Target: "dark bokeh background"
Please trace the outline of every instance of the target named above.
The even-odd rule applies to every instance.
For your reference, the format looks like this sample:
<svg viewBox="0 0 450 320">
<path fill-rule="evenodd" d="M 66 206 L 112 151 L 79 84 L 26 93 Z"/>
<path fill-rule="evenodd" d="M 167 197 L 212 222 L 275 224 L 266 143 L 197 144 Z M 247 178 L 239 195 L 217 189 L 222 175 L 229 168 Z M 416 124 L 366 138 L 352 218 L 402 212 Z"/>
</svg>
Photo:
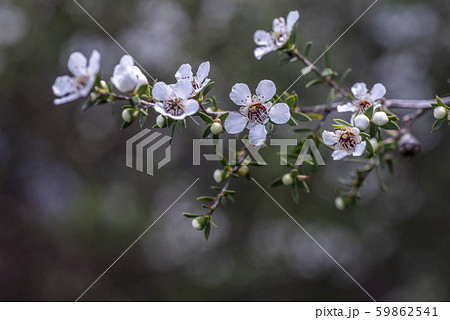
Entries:
<svg viewBox="0 0 450 320">
<path fill-rule="evenodd" d="M 78 50 L 88 54 L 95 48 L 101 52 L 103 76 L 107 79 L 123 53 L 71 0 L 3 1 L 0 8 L 0 300 L 74 300 L 199 176 L 199 182 L 157 222 L 151 230 L 84 296 L 82 300 L 183 301 L 214 300 L 365 301 L 369 298 L 254 184 L 242 179 L 234 183 L 237 202 L 217 211 L 216 220 L 222 229 L 213 231 L 208 242 L 190 226 L 190 221 L 181 215 L 182 211 L 201 212 L 195 197 L 208 193 L 216 163 L 203 163 L 201 167 L 191 167 L 191 139 L 203 131 L 190 121 L 188 129 L 175 137 L 172 162 L 152 177 L 125 166 L 125 141 L 140 130 L 135 125 L 121 132 L 120 112 L 112 115 L 109 107 L 103 106 L 81 113 L 81 101 L 54 107 L 51 86 L 56 76 L 67 73 L 66 62 L 70 52 Z M 271 194 L 378 300 L 450 300 L 449 170 L 450 148 L 447 126 L 431 135 L 432 116 L 428 113 L 416 124 L 414 133 L 422 143 L 423 152 L 414 159 L 397 159 L 394 177 L 382 174 L 391 190 L 386 194 L 380 192 L 374 176 L 367 181 L 361 204 L 354 209 L 343 212 L 335 210 L 334 200 L 338 177 L 344 177 L 356 164 L 348 162 L 332 163 L 329 152 L 324 150 L 327 164 L 311 180 L 312 195 L 303 194 L 300 205 L 295 205 L 286 189 L 274 189 Z M 79 1 L 153 76 L 170 83 L 180 63 L 189 62 L 195 67 L 205 59 L 211 62 L 211 78 L 216 81 L 214 92 L 223 108 L 234 108 L 227 95 L 235 82 L 245 82 L 253 89 L 262 78 L 275 80 L 279 93 L 296 79 L 302 66 L 297 63 L 279 67 L 276 52 L 258 62 L 253 56 L 253 32 L 258 29 L 269 29 L 273 18 L 298 8 L 301 18 L 298 42 L 315 41 L 311 56 L 316 57 L 332 42 L 370 5 L 371 1 L 280 0 L 116 1 Z M 356 81 L 385 83 L 390 98 L 432 98 L 436 93 L 444 97 L 450 90 L 447 79 L 450 75 L 450 3 L 446 1 L 380 1 L 332 48 L 333 64 L 340 73 L 350 66 L 353 70 L 345 85 L 349 87 Z M 294 86 L 302 106 L 325 102 L 327 87 L 304 89 L 308 76 Z M 288 170 L 270 158 L 271 167 L 252 169 L 253 176 L 264 185 Z M 277 127 L 275 137 L 294 137 L 290 128 Z"/>
</svg>

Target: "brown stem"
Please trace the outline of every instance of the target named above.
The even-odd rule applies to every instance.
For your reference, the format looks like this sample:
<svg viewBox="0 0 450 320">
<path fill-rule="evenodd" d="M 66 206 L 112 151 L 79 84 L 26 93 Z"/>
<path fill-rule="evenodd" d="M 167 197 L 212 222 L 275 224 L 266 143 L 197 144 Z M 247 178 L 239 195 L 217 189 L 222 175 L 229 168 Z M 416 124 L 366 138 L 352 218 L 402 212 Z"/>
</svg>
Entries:
<svg viewBox="0 0 450 320">
<path fill-rule="evenodd" d="M 297 58 L 319 77 L 321 79 L 336 90 L 337 91 L 341 93 L 344 97 L 349 97 L 350 95 L 346 90 L 342 88 L 339 84 L 330 78 L 330 77 L 322 75 L 322 71 L 305 57 L 296 49 L 295 49 L 290 53 Z"/>
</svg>

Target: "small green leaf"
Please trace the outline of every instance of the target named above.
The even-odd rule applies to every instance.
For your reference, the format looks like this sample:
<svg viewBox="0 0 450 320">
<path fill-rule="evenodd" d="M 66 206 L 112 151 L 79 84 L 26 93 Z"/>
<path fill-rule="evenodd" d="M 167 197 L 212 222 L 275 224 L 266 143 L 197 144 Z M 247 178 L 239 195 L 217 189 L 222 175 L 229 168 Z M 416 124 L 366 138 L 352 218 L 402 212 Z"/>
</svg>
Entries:
<svg viewBox="0 0 450 320">
<path fill-rule="evenodd" d="M 431 133 L 435 132 L 437 130 L 446 122 L 447 122 L 447 119 L 443 119 L 439 120 L 436 120 L 433 125 L 432 128 Z"/>
<path fill-rule="evenodd" d="M 208 125 L 203 133 L 202 138 L 206 138 L 211 132 L 211 125 L 209 125 L 209 127 Z"/>
<path fill-rule="evenodd" d="M 92 101 L 90 99 L 88 100 L 82 105 L 81 110 L 84 111 L 85 111 L 97 105 L 100 101 L 99 99 L 96 99 Z"/>
<path fill-rule="evenodd" d="M 314 79 L 310 81 L 304 86 L 307 88 L 309 88 L 315 85 L 321 84 L 324 82 L 320 79 Z"/>
<path fill-rule="evenodd" d="M 203 101 L 202 101 L 201 105 L 204 106 L 206 106 L 212 103 L 213 101 L 212 99 L 208 98 L 206 99 Z"/>
<path fill-rule="evenodd" d="M 122 130 L 130 126 L 133 122 L 128 122 L 124 121 L 121 127 L 121 131 Z"/>
<path fill-rule="evenodd" d="M 193 218 L 197 217 L 202 216 L 204 215 L 193 214 L 184 212 L 182 213 L 185 217 L 189 218 Z"/>
<path fill-rule="evenodd" d="M 208 115 L 204 113 L 200 112 L 198 113 L 199 115 L 205 122 L 213 124 L 211 123 L 214 123 L 214 119 Z"/>
<path fill-rule="evenodd" d="M 292 126 L 296 126 L 299 124 L 291 117 L 287 123 L 288 125 Z"/>
<path fill-rule="evenodd" d="M 273 131 L 274 125 L 273 123 L 269 121 L 265 126 L 266 130 L 268 135 L 271 135 Z"/>
<path fill-rule="evenodd" d="M 297 95 L 293 94 L 294 95 L 291 95 L 287 98 L 286 98 L 284 102 L 292 109 L 296 107 L 297 105 L 298 98 Z"/>
<path fill-rule="evenodd" d="M 271 188 L 283 185 L 282 178 L 283 177 L 281 177 L 277 179 L 272 182 L 269 186 Z"/>
<path fill-rule="evenodd" d="M 441 98 L 436 95 L 436 101 L 438 105 L 439 106 L 446 107 L 446 105 L 441 101 L 443 100 L 439 99 Z"/>
<path fill-rule="evenodd" d="M 323 117 L 323 115 L 316 113 L 307 113 L 308 116 L 312 119 L 321 120 Z"/>
<path fill-rule="evenodd" d="M 147 95 L 149 90 L 149 86 L 148 84 L 144 84 L 140 86 L 137 91 L 137 95 L 140 96 L 145 94 Z"/>
<path fill-rule="evenodd" d="M 201 196 L 196 199 L 199 201 L 210 201 L 212 202 L 216 200 L 216 197 L 206 196 Z"/>
<path fill-rule="evenodd" d="M 338 84 L 342 84 L 348 76 L 352 71 L 352 70 L 353 69 L 350 68 L 346 69 L 346 70 L 340 78 L 338 82 Z"/>
<path fill-rule="evenodd" d="M 229 112 L 227 112 L 222 114 L 218 117 L 221 121 L 225 121 L 229 114 Z"/>
<path fill-rule="evenodd" d="M 291 186 L 291 192 L 293 199 L 296 204 L 299 204 L 299 196 L 298 181 L 294 181 L 294 182 Z"/>
<path fill-rule="evenodd" d="M 313 120 L 306 114 L 301 112 L 295 111 L 292 112 L 292 117 L 302 122 L 308 122 Z"/>
<path fill-rule="evenodd" d="M 140 115 L 139 122 L 140 128 L 143 129 L 146 121 L 147 117 L 146 115 L 141 113 Z"/>
<path fill-rule="evenodd" d="M 372 105 L 364 112 L 364 116 L 365 115 L 370 119 L 372 119 L 373 115 L 374 105 Z"/>
<path fill-rule="evenodd" d="M 372 145 L 367 137 L 364 139 L 366 142 L 366 150 L 369 152 L 370 156 L 376 155 L 375 154 L 375 152 Z"/>
<path fill-rule="evenodd" d="M 202 92 L 202 95 L 205 96 L 206 96 L 209 91 L 211 90 L 215 83 L 216 82 L 211 82 L 207 85 L 206 85 Z"/>
<path fill-rule="evenodd" d="M 306 43 L 303 48 L 303 54 L 306 58 L 309 55 L 311 47 L 312 47 L 313 42 L 311 41 L 310 41 Z"/>
<path fill-rule="evenodd" d="M 354 127 L 351 124 L 341 119 L 333 119 L 334 122 L 339 125 L 347 127 Z"/>
<path fill-rule="evenodd" d="M 388 123 L 381 127 L 387 130 L 399 130 L 400 128 L 397 123 L 393 121 L 389 121 Z"/>
<path fill-rule="evenodd" d="M 204 235 L 206 239 L 207 240 L 208 240 L 210 233 L 211 228 L 211 224 L 209 222 L 209 220 L 205 227 L 204 231 Z"/>
<path fill-rule="evenodd" d="M 321 75 L 324 77 L 328 77 L 333 75 L 334 71 L 330 68 L 326 68 L 322 71 Z"/>
</svg>

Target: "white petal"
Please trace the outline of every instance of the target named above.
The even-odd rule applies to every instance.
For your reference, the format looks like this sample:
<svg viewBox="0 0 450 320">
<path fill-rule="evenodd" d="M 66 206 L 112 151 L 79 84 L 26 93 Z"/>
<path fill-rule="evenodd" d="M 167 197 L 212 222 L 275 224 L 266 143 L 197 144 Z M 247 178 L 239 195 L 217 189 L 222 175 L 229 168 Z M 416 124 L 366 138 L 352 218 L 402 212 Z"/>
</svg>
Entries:
<svg viewBox="0 0 450 320">
<path fill-rule="evenodd" d="M 356 147 L 352 155 L 355 156 L 361 156 L 364 152 L 364 151 L 366 148 L 366 142 L 364 141 L 360 143 L 356 146 Z"/>
<path fill-rule="evenodd" d="M 259 96 L 261 101 L 265 102 L 268 101 L 275 95 L 276 91 L 276 87 L 273 81 L 269 80 L 263 80 L 261 81 L 260 81 L 255 91 L 258 96 Z"/>
<path fill-rule="evenodd" d="M 89 69 L 91 73 L 91 74 L 96 75 L 100 70 L 100 62 L 101 58 L 100 54 L 97 50 L 93 50 L 90 57 L 89 62 Z"/>
<path fill-rule="evenodd" d="M 337 143 L 337 137 L 335 133 L 333 132 L 328 131 L 324 130 L 322 134 L 322 138 L 324 143 L 327 145 L 333 146 L 334 145 Z"/>
<path fill-rule="evenodd" d="M 242 83 L 238 83 L 233 86 L 229 96 L 230 98 L 236 105 L 247 106 L 251 103 L 251 93 L 248 86 Z"/>
<path fill-rule="evenodd" d="M 235 134 L 239 133 L 243 131 L 248 121 L 248 119 L 244 116 L 238 113 L 233 112 L 229 114 L 229 115 L 226 119 L 224 124 L 226 131 L 230 134 Z"/>
<path fill-rule="evenodd" d="M 184 64 L 180 66 L 175 75 L 176 80 L 189 79 L 191 79 L 193 75 L 191 65 L 189 64 Z"/>
<path fill-rule="evenodd" d="M 379 99 L 383 98 L 386 93 L 386 88 L 380 83 L 378 83 L 374 85 L 371 91 L 371 96 L 374 101 Z"/>
<path fill-rule="evenodd" d="M 135 89 L 137 89 L 142 85 L 148 83 L 148 81 L 146 77 L 138 67 L 134 66 L 132 68 L 134 72 L 134 74 L 136 78 L 136 85 Z"/>
<path fill-rule="evenodd" d="M 95 81 L 95 76 L 91 74 L 87 81 L 85 85 L 78 90 L 80 96 L 86 97 L 91 91 L 91 90 L 94 85 Z"/>
<path fill-rule="evenodd" d="M 155 99 L 155 100 L 162 101 L 169 99 L 171 94 L 172 90 L 168 85 L 163 82 L 156 82 L 154 86 L 152 92 L 152 94 Z"/>
<path fill-rule="evenodd" d="M 122 92 L 130 92 L 134 90 L 136 86 L 136 76 L 131 72 L 131 68 L 129 66 L 125 66 L 120 64 L 115 67 L 111 80 L 113 84 L 116 88 Z"/>
<path fill-rule="evenodd" d="M 82 53 L 78 52 L 74 52 L 70 55 L 67 66 L 70 72 L 75 76 L 80 76 L 85 74 L 86 73 L 87 63 L 87 59 Z"/>
<path fill-rule="evenodd" d="M 128 55 L 123 55 L 120 60 L 120 65 L 125 66 L 134 66 L 134 61 L 132 57 Z"/>
<path fill-rule="evenodd" d="M 299 17 L 299 13 L 296 9 L 295 11 L 290 11 L 287 16 L 286 23 L 287 21 L 287 29 L 290 33 L 291 32 L 296 22 L 298 21 Z"/>
<path fill-rule="evenodd" d="M 274 49 L 270 46 L 262 46 L 264 47 L 259 47 L 255 48 L 254 53 L 255 58 L 258 60 L 259 60 L 265 55 L 270 52 L 274 51 Z"/>
<path fill-rule="evenodd" d="M 269 32 L 261 30 L 257 30 L 254 34 L 254 42 L 258 45 L 263 46 L 272 43 L 272 40 L 271 35 Z"/>
<path fill-rule="evenodd" d="M 283 124 L 289 121 L 291 114 L 290 116 L 290 111 L 289 106 L 285 103 L 277 103 L 270 108 L 269 112 L 269 116 L 271 121 L 276 124 Z"/>
<path fill-rule="evenodd" d="M 350 130 L 356 135 L 359 135 L 360 134 L 360 130 L 358 128 L 354 127 Z"/>
<path fill-rule="evenodd" d="M 57 97 L 61 97 L 69 93 L 74 91 L 76 87 L 76 81 L 71 77 L 66 75 L 64 76 L 57 77 L 52 87 L 53 92 Z"/>
<path fill-rule="evenodd" d="M 264 125 L 260 124 L 257 124 L 250 129 L 249 134 L 249 140 L 252 145 L 257 146 L 263 144 L 266 138 L 267 132 Z"/>
<path fill-rule="evenodd" d="M 355 97 L 355 98 L 359 99 L 365 95 L 366 93 L 367 95 L 367 88 L 366 84 L 362 82 L 357 82 L 359 83 L 355 83 L 351 89 L 352 92 Z"/>
<path fill-rule="evenodd" d="M 272 24 L 272 28 L 275 33 L 280 33 L 285 26 L 286 25 L 285 20 L 283 17 L 278 18 L 274 19 Z"/>
<path fill-rule="evenodd" d="M 188 99 L 190 96 L 193 89 L 192 86 L 192 82 L 189 80 L 180 80 L 173 86 L 173 90 L 177 97 L 184 99 Z"/>
<path fill-rule="evenodd" d="M 340 112 L 355 112 L 359 109 L 356 107 L 351 103 L 348 103 L 344 105 L 338 105 L 337 107 L 337 111 Z"/>
<path fill-rule="evenodd" d="M 195 114 L 198 110 L 199 109 L 199 105 L 197 101 L 192 99 L 188 99 L 184 107 L 184 111 L 186 115 L 191 115 Z"/>
<path fill-rule="evenodd" d="M 54 99 L 54 104 L 57 105 L 65 103 L 76 100 L 76 99 L 80 98 L 80 94 L 78 92 L 74 92 L 70 94 L 61 98 L 58 98 Z"/>
<path fill-rule="evenodd" d="M 348 152 L 344 150 L 335 150 L 332 154 L 333 160 L 340 160 L 344 158 L 348 155 Z"/>
<path fill-rule="evenodd" d="M 200 82 L 201 83 L 205 80 L 208 75 L 210 71 L 210 64 L 208 60 L 207 62 L 205 62 L 201 63 L 198 69 L 197 74 L 198 79 Z"/>
<path fill-rule="evenodd" d="M 167 115 L 163 106 L 163 103 L 159 102 L 157 102 L 154 106 L 154 110 L 159 113 L 163 115 Z"/>
</svg>

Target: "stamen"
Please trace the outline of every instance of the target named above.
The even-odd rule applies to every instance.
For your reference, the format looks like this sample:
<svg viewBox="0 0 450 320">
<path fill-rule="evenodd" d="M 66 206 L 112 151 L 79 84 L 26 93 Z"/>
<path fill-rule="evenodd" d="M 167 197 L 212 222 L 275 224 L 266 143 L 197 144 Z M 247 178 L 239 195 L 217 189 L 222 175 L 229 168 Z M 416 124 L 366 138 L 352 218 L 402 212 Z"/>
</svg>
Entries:
<svg viewBox="0 0 450 320">
<path fill-rule="evenodd" d="M 346 131 L 342 133 L 338 139 L 338 143 L 343 149 L 347 151 L 356 149 L 357 143 L 357 136 L 351 131 Z"/>
<path fill-rule="evenodd" d="M 257 103 L 250 106 L 247 113 L 247 116 L 249 120 L 255 123 L 262 123 L 266 120 L 268 116 L 268 112 L 266 107 L 261 103 Z"/>
</svg>

